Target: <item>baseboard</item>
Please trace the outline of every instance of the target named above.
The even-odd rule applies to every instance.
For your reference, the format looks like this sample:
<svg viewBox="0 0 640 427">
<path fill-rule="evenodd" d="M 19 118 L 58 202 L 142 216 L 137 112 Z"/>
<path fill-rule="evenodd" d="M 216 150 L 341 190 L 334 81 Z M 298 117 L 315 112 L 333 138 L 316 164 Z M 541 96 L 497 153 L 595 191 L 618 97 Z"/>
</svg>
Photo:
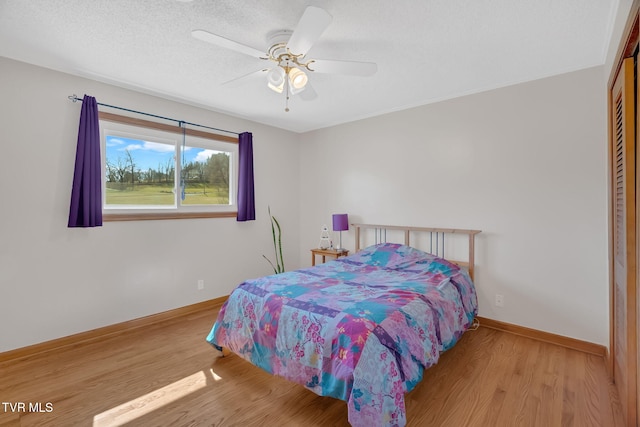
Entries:
<svg viewBox="0 0 640 427">
<path fill-rule="evenodd" d="M 516 325 L 482 317 L 478 317 L 481 326 L 498 330 L 549 343 L 591 354 L 603 357 L 607 357 L 607 348 L 601 345 L 589 342 L 567 337 L 546 332 Z"/>
<path fill-rule="evenodd" d="M 9 351 L 0 353 L 0 363 L 27 358 L 39 354 L 104 338 L 135 329 L 145 327 L 174 318 L 209 309 L 219 308 L 229 296 L 224 296 L 210 300 L 132 320 L 56 339 Z M 503 322 L 478 316 L 480 326 L 498 330 L 588 353 L 603 357 L 608 357 L 607 347 L 601 345 Z"/>
<path fill-rule="evenodd" d="M 72 346 L 93 341 L 126 332 L 131 330 L 149 326 L 157 323 L 204 310 L 219 308 L 229 296 L 225 296 L 194 304 L 139 318 L 60 338 L 0 353 L 0 363 L 27 358 L 35 355 L 60 349 L 65 347 Z"/>
</svg>

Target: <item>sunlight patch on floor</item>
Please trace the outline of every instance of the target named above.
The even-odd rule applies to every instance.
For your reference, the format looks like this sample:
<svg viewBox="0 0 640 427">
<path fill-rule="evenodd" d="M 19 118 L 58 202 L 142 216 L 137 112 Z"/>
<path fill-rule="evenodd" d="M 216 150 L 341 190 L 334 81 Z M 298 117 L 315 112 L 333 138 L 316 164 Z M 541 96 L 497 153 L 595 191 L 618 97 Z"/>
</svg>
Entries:
<svg viewBox="0 0 640 427">
<path fill-rule="evenodd" d="M 94 416 L 93 427 L 106 427 L 121 426 L 147 414 L 163 406 L 180 399 L 207 386 L 207 374 L 203 370 L 154 391 L 120 405 Z M 215 381 L 222 379 L 210 369 Z"/>
</svg>

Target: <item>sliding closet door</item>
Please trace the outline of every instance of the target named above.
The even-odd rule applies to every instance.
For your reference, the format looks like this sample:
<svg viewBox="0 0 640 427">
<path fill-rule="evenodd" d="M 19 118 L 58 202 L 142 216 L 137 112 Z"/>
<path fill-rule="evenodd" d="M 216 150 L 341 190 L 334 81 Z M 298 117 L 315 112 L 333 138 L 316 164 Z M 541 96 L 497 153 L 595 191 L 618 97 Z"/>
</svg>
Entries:
<svg viewBox="0 0 640 427">
<path fill-rule="evenodd" d="M 637 419 L 637 400 L 636 392 L 637 372 L 636 269 L 637 264 L 636 247 L 636 120 L 634 73 L 635 69 L 634 58 L 627 58 L 623 62 L 611 93 L 611 128 L 610 146 L 612 197 L 612 227 L 613 237 L 612 260 L 613 286 L 611 294 L 612 304 L 612 328 L 611 347 L 613 366 L 613 377 L 621 399 L 626 425 L 635 426 Z"/>
</svg>

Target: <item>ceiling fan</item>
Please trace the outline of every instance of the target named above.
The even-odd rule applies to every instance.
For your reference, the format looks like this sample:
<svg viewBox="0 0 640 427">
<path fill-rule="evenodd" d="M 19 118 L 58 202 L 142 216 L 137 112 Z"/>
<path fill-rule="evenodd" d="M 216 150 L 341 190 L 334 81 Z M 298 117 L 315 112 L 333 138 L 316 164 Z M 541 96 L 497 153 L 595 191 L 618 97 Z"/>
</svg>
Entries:
<svg viewBox="0 0 640 427">
<path fill-rule="evenodd" d="M 286 102 L 285 111 L 289 111 L 288 105 L 289 95 L 300 94 L 301 99 L 308 100 L 316 98 L 317 94 L 309 82 L 307 72 L 364 76 L 369 76 L 375 74 L 377 70 L 377 64 L 370 62 L 364 62 L 320 59 L 311 59 L 306 57 L 309 50 L 330 24 L 332 19 L 331 15 L 323 9 L 313 6 L 309 6 L 305 10 L 294 31 L 288 30 L 280 30 L 272 32 L 268 35 L 268 48 L 265 52 L 204 30 L 198 29 L 192 31 L 192 36 L 200 40 L 263 60 L 267 60 L 276 64 L 270 68 L 264 68 L 229 81 L 224 84 L 237 84 L 260 75 L 266 75 L 267 86 L 275 92 L 286 94 Z"/>
</svg>

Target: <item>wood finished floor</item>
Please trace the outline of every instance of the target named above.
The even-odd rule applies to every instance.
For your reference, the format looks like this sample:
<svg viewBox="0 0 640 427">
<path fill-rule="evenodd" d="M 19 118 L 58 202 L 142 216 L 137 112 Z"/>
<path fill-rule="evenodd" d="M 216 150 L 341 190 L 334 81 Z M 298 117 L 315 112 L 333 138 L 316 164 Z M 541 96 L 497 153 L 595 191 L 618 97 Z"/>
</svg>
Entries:
<svg viewBox="0 0 640 427">
<path fill-rule="evenodd" d="M 218 311 L 207 310 L 108 338 L 103 340 L 0 365 L 0 402 L 6 402 L 42 403 L 42 411 L 46 411 L 48 402 L 52 404 L 52 412 L 10 412 L 0 403 L 0 427 L 33 426 L 348 426 L 346 403 L 334 399 L 320 397 L 301 387 L 270 375 L 234 355 L 216 359 L 214 350 L 204 341 Z M 439 364 L 426 371 L 423 381 L 406 397 L 408 426 L 622 426 L 617 392 L 607 379 L 603 358 L 482 327 L 464 335 L 456 347 L 442 355 Z"/>
</svg>

